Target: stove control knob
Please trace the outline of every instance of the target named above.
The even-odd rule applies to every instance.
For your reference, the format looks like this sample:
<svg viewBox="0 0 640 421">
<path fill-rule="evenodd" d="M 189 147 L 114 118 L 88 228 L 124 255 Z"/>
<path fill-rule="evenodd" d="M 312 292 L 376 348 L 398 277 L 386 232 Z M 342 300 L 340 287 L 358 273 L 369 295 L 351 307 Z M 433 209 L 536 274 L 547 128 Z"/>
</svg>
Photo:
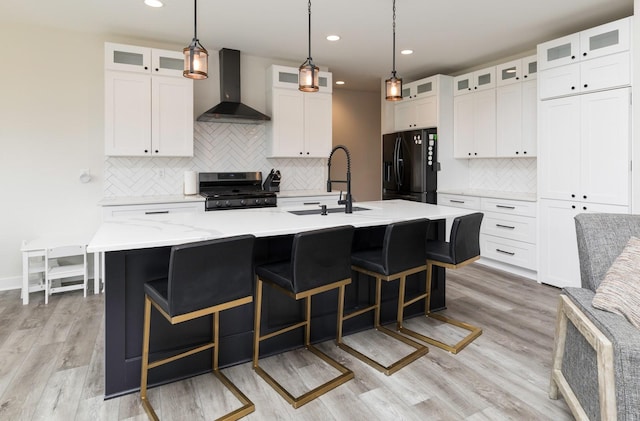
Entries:
<svg viewBox="0 0 640 421">
<path fill-rule="evenodd" d="M 246 203 L 244 199 L 240 200 L 240 205 L 244 206 Z"/>
<path fill-rule="evenodd" d="M 257 205 L 261 204 L 261 199 L 257 198 L 259 199 L 255 199 L 255 204 Z"/>
<path fill-rule="evenodd" d="M 225 203 L 226 206 L 230 206 L 231 204 L 232 203 L 228 200 L 226 200 Z"/>
<path fill-rule="evenodd" d="M 215 206 L 218 207 L 220 207 L 222 205 L 221 200 L 220 202 L 219 200 L 215 202 Z"/>
</svg>

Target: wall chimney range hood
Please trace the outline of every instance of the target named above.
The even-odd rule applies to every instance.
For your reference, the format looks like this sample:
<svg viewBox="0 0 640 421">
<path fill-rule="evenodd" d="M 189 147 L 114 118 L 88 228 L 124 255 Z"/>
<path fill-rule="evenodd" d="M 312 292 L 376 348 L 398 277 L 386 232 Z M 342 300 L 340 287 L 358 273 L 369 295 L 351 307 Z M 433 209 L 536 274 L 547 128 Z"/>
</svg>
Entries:
<svg viewBox="0 0 640 421">
<path fill-rule="evenodd" d="M 220 80 L 220 103 L 207 111 L 197 118 L 197 121 L 259 124 L 265 121 L 269 121 L 270 117 L 240 102 L 241 100 L 240 77 L 240 51 L 226 48 L 222 48 L 219 52 Z"/>
</svg>

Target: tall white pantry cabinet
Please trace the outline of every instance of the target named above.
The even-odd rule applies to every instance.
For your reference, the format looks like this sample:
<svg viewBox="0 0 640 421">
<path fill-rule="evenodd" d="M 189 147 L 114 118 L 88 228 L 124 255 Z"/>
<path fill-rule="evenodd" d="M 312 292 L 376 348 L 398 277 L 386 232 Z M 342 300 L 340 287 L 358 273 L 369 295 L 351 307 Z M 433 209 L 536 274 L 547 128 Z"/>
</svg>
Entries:
<svg viewBox="0 0 640 421">
<path fill-rule="evenodd" d="M 538 45 L 539 82 L 538 125 L 538 197 L 539 201 L 538 250 L 538 281 L 560 287 L 581 285 L 574 218 L 578 213 L 595 212 L 628 213 L 630 209 L 631 150 L 631 120 L 630 17 Z"/>
</svg>

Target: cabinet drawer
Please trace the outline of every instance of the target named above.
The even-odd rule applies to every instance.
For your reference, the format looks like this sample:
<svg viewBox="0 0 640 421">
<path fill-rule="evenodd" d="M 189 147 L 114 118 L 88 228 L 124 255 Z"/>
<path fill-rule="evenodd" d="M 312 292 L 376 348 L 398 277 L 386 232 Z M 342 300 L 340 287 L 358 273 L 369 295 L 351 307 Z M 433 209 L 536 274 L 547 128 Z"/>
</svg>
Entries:
<svg viewBox="0 0 640 421">
<path fill-rule="evenodd" d="M 475 196 L 444 194 L 438 193 L 438 197 L 437 201 L 439 205 L 449 206 L 468 209 L 476 210 L 480 210 L 480 198 Z"/>
<path fill-rule="evenodd" d="M 157 214 L 163 214 L 187 212 L 204 212 L 204 202 L 191 202 L 187 203 L 152 204 L 144 205 L 104 206 L 103 208 L 103 220 L 109 220 L 114 218 L 123 217 L 141 216 Z"/>
<path fill-rule="evenodd" d="M 536 240 L 536 219 L 528 216 L 513 215 L 509 215 L 492 212 L 485 212 L 481 228 L 481 232 L 485 234 L 535 244 Z"/>
<path fill-rule="evenodd" d="M 534 217 L 536 216 L 536 202 L 532 202 L 506 199 L 482 198 L 481 203 L 481 207 L 482 211 L 525 216 Z"/>
<path fill-rule="evenodd" d="M 480 238 L 481 248 L 481 253 L 482 257 L 489 258 L 516 266 L 533 270 L 536 270 L 536 245 L 497 237 L 490 235 L 482 234 Z"/>
</svg>

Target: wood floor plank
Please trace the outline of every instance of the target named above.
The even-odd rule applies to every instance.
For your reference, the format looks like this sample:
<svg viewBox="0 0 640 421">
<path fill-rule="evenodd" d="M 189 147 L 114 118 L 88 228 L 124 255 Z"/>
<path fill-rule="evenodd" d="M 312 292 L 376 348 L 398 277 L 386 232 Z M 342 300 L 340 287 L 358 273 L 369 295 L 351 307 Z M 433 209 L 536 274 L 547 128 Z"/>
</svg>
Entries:
<svg viewBox="0 0 640 421">
<path fill-rule="evenodd" d="M 571 420 L 572 416 L 563 400 L 549 400 L 547 395 L 557 300 L 560 290 L 473 263 L 465 268 L 447 271 L 447 308 L 444 313 L 482 327 L 484 333 L 456 356 L 431 345 L 429 353 L 390 376 L 386 376 L 335 346 L 334 340 L 318 344 L 318 348 L 353 370 L 356 378 L 298 409 L 291 406 L 254 372 L 250 362 L 222 370 L 256 405 L 256 410 L 246 420 L 372 420 L 465 420 L 469 421 L 534 420 Z M 0 420 L 18 420 L 139 421 L 148 419 L 136 393 L 108 400 L 103 399 L 104 371 L 104 295 L 90 295 L 85 299 L 80 291 L 53 295 L 45 307 L 43 294 L 31 294 L 29 305 L 23 307 L 17 290 L 0 293 Z M 209 420 L 238 407 L 239 403 L 210 373 L 195 378 L 150 389 L 149 397 L 162 420 Z M 260 360 L 260 364 L 295 393 L 302 393 L 338 373 L 305 350 L 297 350 L 283 355 Z M 371 330 L 346 338 L 351 345 L 390 363 L 412 349 Z M 407 327 L 429 330 L 456 339 L 467 333 L 420 317 L 406 321 Z"/>
</svg>

